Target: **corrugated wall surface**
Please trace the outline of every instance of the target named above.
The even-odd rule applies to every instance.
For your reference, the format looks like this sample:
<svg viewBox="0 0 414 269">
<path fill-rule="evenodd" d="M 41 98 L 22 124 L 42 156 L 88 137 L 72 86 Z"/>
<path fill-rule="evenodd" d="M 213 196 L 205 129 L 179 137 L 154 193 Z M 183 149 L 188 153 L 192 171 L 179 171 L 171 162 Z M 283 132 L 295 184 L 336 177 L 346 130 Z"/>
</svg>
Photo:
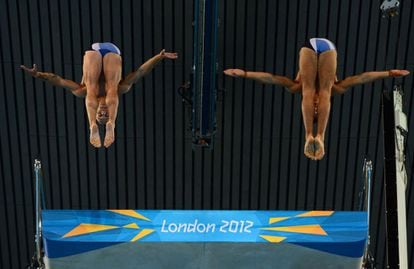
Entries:
<svg viewBox="0 0 414 269">
<path fill-rule="evenodd" d="M 308 210 L 312 209 L 357 210 L 363 158 L 369 154 L 374 163 L 373 209 L 371 230 L 374 255 L 380 269 L 385 267 L 385 237 L 382 126 L 380 114 L 380 98 L 382 88 L 392 88 L 392 79 L 353 88 L 344 95 L 333 97 L 331 116 L 326 139 L 327 155 L 321 162 L 311 162 L 303 156 L 304 130 L 302 126 L 300 96 L 293 96 L 279 87 L 264 86 L 253 82 L 219 76 L 220 92 L 217 107 L 218 132 L 214 149 L 199 149 L 192 151 L 187 112 L 175 90 L 189 77 L 192 63 L 192 31 L 193 3 L 189 0 L 119 1 L 19 0 L 0 0 L 0 256 L 0 268 L 24 268 L 33 252 L 34 218 L 34 179 L 31 162 L 38 156 L 43 162 L 47 207 L 55 209 L 96 209 L 119 208 L 154 209 L 235 209 Z M 267 71 L 294 77 L 297 69 L 298 51 L 306 38 L 317 36 L 330 38 L 338 47 L 338 79 L 364 71 L 397 68 L 414 69 L 414 2 L 403 0 L 400 16 L 389 21 L 381 18 L 378 0 L 363 1 L 315 0 L 302 1 L 280 0 L 225 0 L 220 2 L 219 70 L 234 67 L 260 71 Z M 88 130 L 84 102 L 62 89 L 53 87 L 23 74 L 18 65 L 37 63 L 40 70 L 51 71 L 80 82 L 83 51 L 96 41 L 111 41 L 118 45 L 123 53 L 124 74 L 128 73 L 163 48 L 178 52 L 180 58 L 175 61 L 165 61 L 121 99 L 116 129 L 116 143 L 109 149 L 94 149 L 88 142 Z M 407 188 L 409 261 L 413 269 L 414 219 L 412 185 Z M 412 76 L 397 81 L 403 83 L 410 130 L 414 130 Z M 410 183 L 412 179 L 414 138 L 412 131 L 408 138 L 407 163 Z"/>
</svg>

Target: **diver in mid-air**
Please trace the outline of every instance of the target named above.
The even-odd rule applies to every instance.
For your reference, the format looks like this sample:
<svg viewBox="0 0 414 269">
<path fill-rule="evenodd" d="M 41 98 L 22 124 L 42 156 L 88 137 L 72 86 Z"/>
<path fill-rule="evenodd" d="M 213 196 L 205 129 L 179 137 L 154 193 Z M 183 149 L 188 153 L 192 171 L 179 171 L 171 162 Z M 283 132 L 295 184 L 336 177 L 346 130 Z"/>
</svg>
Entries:
<svg viewBox="0 0 414 269">
<path fill-rule="evenodd" d="M 104 147 L 108 147 L 115 141 L 115 124 L 119 101 L 119 95 L 126 93 L 130 90 L 133 84 L 146 75 L 163 59 L 177 59 L 177 53 L 170 53 L 163 50 L 140 66 L 137 70 L 128 74 L 125 78 L 121 80 L 122 70 L 122 60 L 120 51 L 113 43 L 94 43 L 91 50 L 87 50 L 84 55 L 83 62 L 83 76 L 81 84 L 62 78 L 55 74 L 42 72 L 38 71 L 35 64 L 31 69 L 22 65 L 21 68 L 33 77 L 43 79 L 49 82 L 55 86 L 59 86 L 70 90 L 75 96 L 85 98 L 85 104 L 88 116 L 90 129 L 90 142 L 94 147 L 98 148 L 102 146 L 99 134 L 98 123 L 106 126 L 106 132 L 104 142 Z"/>
<path fill-rule="evenodd" d="M 286 77 L 263 72 L 252 72 L 239 69 L 228 69 L 224 71 L 225 74 L 234 77 L 239 77 L 253 79 L 262 83 L 280 85 L 287 88 L 292 93 L 302 93 L 302 109 L 303 121 L 305 129 L 305 139 L 304 154 L 309 158 L 313 160 L 321 160 L 325 153 L 324 142 L 326 129 L 331 105 L 330 101 L 332 93 L 342 94 L 346 92 L 349 87 L 374 81 L 375 80 L 390 77 L 399 77 L 408 75 L 410 72 L 406 70 L 375 71 L 362 73 L 358 75 L 348 77 L 340 81 L 336 80 L 337 58 L 336 46 L 326 38 L 311 38 L 305 42 L 304 46 L 300 49 L 299 66 L 299 70 L 295 80 Z M 316 135 L 314 135 L 313 124 L 316 121 Z"/>
</svg>

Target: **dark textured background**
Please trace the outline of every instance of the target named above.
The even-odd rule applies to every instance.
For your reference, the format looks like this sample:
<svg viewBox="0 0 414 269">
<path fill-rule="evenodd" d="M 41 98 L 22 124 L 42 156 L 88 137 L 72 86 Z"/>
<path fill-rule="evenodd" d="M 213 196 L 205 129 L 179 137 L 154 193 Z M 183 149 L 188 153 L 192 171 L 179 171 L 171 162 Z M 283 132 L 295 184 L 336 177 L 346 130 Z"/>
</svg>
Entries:
<svg viewBox="0 0 414 269">
<path fill-rule="evenodd" d="M 353 88 L 344 95 L 333 97 L 332 111 L 326 139 L 327 155 L 321 162 L 308 161 L 302 153 L 304 136 L 300 108 L 300 96 L 292 96 L 283 89 L 219 76 L 219 87 L 225 90 L 219 97 L 217 108 L 218 131 L 214 149 L 192 149 L 186 111 L 176 90 L 189 76 L 192 63 L 192 27 L 193 5 L 191 0 L 102 1 L 58 0 L 0 0 L 0 242 L 0 268 L 24 268 L 33 252 L 34 218 L 34 179 L 31 161 L 39 155 L 44 166 L 47 207 L 55 209 L 95 209 L 118 208 L 145 209 L 187 209 L 356 210 L 364 156 L 369 155 L 375 164 L 371 223 L 372 249 L 380 268 L 385 268 L 385 229 L 383 173 L 383 144 L 380 111 L 381 89 L 393 87 L 392 79 Z M 392 68 L 414 69 L 414 5 L 412 1 L 402 0 L 401 15 L 391 20 L 381 19 L 379 0 L 310 0 L 306 1 L 278 0 L 229 0 L 220 2 L 220 25 L 218 51 L 219 71 L 232 67 L 269 71 L 293 77 L 297 69 L 298 51 L 306 38 L 316 36 L 330 38 L 338 47 L 338 79 L 367 70 L 380 70 Z M 116 142 L 109 150 L 92 148 L 88 142 L 88 130 L 84 102 L 62 89 L 52 87 L 23 74 L 18 65 L 37 63 L 40 70 L 51 71 L 80 82 L 83 51 L 96 41 L 111 41 L 117 44 L 123 53 L 124 73 L 128 73 L 163 48 L 178 52 L 180 57 L 177 61 L 165 61 L 121 99 L 116 130 Z M 413 269 L 414 210 L 413 185 L 409 184 L 407 192 L 409 261 Z M 412 75 L 402 80 L 410 131 L 414 129 Z M 413 179 L 413 131 L 408 138 L 407 164 L 410 183 Z"/>
</svg>

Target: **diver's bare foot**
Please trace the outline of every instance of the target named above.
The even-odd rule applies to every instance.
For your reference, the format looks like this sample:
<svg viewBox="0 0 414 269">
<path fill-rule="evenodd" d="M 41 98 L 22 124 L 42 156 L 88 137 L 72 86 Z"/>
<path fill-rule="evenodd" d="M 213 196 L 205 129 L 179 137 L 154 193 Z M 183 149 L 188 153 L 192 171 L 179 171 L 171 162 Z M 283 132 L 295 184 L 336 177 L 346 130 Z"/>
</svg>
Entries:
<svg viewBox="0 0 414 269">
<path fill-rule="evenodd" d="M 99 133 L 99 129 L 97 125 L 95 124 L 90 127 L 90 142 L 94 147 L 99 148 L 101 147 L 101 143 Z"/>
<path fill-rule="evenodd" d="M 114 123 L 111 122 L 107 122 L 106 125 L 106 132 L 104 142 L 104 146 L 107 148 L 113 143 L 115 139 L 115 135 L 114 131 L 115 127 Z"/>
<path fill-rule="evenodd" d="M 315 155 L 314 142 L 314 138 L 311 136 L 310 136 L 306 138 L 306 140 L 304 148 L 304 152 L 305 156 L 313 160 L 315 160 Z"/>
<path fill-rule="evenodd" d="M 316 136 L 314 140 L 315 158 L 317 160 L 321 160 L 324 156 L 325 152 L 324 147 L 324 143 L 323 139 L 319 136 Z"/>
</svg>

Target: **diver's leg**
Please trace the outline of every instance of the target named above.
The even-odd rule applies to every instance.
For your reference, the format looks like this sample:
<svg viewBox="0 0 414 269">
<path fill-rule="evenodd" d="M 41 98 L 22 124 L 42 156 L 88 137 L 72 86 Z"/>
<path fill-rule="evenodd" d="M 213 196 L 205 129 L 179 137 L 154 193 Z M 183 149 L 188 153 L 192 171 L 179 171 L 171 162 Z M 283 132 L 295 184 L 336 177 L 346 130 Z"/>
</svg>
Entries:
<svg viewBox="0 0 414 269">
<path fill-rule="evenodd" d="M 324 145 L 325 133 L 329 117 L 331 105 L 331 95 L 332 87 L 335 81 L 336 76 L 337 58 L 337 52 L 334 50 L 323 52 L 323 53 L 319 55 L 318 67 L 319 87 L 319 102 L 318 111 L 317 132 L 315 138 L 315 158 L 318 160 L 322 159 L 325 153 Z"/>
<path fill-rule="evenodd" d="M 316 53 L 312 50 L 305 47 L 300 50 L 299 66 L 299 70 L 302 83 L 302 112 L 303 120 L 305 131 L 305 138 L 306 140 L 304 150 L 304 154 L 309 158 L 314 159 L 313 140 L 313 131 L 314 109 L 314 98 L 316 90 L 315 86 L 317 71 L 317 57 Z"/>
<path fill-rule="evenodd" d="M 115 136 L 115 124 L 119 102 L 118 93 L 118 88 L 122 73 L 122 60 L 120 55 L 113 53 L 107 53 L 103 59 L 103 67 L 105 76 L 106 104 L 108 108 L 109 119 L 106 125 L 106 131 L 104 143 L 104 147 L 108 147 L 114 142 Z"/>
<path fill-rule="evenodd" d="M 97 97 L 99 92 L 99 79 L 102 68 L 102 58 L 100 53 L 95 51 L 86 51 L 84 56 L 83 67 L 83 79 L 82 79 L 86 86 L 86 93 L 85 104 L 89 121 L 90 133 L 90 142 L 93 146 L 98 148 L 101 147 L 101 143 L 99 135 L 99 130 L 96 121 L 96 113 L 98 105 Z"/>
</svg>

